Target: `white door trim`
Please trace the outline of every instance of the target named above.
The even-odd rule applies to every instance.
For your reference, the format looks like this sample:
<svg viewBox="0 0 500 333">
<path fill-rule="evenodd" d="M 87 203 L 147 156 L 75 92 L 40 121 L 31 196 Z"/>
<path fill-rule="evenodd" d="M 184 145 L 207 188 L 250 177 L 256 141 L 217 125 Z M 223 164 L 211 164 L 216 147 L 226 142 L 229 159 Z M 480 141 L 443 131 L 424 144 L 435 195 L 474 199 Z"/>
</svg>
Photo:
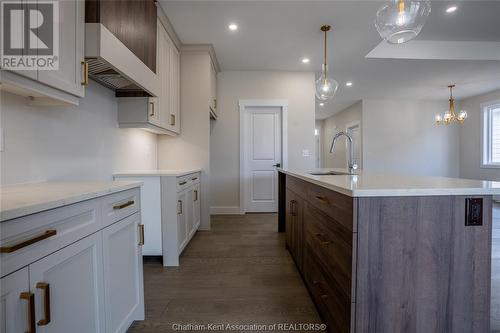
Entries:
<svg viewBox="0 0 500 333">
<path fill-rule="evenodd" d="M 245 175 L 246 167 L 244 149 L 245 151 L 245 120 L 244 113 L 247 108 L 258 107 L 277 107 L 281 108 L 281 118 L 282 122 L 281 126 L 282 132 L 282 168 L 286 168 L 288 165 L 287 133 L 287 124 L 288 100 L 266 100 L 257 99 L 253 100 L 239 100 L 240 134 L 240 210 L 240 214 L 246 214 L 246 207 Z"/>
</svg>

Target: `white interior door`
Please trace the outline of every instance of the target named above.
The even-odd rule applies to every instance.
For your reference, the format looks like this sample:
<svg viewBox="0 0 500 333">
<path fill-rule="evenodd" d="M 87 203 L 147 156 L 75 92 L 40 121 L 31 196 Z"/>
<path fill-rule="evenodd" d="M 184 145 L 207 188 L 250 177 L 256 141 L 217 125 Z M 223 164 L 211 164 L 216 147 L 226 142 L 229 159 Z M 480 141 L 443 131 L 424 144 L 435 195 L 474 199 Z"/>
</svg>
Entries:
<svg viewBox="0 0 500 333">
<path fill-rule="evenodd" d="M 277 171 L 276 166 L 282 162 L 282 146 L 281 107 L 246 107 L 244 113 L 245 120 L 244 129 L 244 159 L 245 163 L 244 174 L 245 212 L 277 212 L 278 201 Z"/>
</svg>

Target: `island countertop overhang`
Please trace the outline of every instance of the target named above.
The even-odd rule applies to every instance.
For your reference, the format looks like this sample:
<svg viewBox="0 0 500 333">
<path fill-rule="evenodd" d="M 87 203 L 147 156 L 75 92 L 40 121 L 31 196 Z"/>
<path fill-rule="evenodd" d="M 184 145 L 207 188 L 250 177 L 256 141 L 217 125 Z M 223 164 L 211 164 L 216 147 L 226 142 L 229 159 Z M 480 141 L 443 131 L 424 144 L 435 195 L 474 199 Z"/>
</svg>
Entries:
<svg viewBox="0 0 500 333">
<path fill-rule="evenodd" d="M 393 175 L 359 172 L 354 175 L 312 175 L 312 173 L 332 171 L 337 172 L 347 172 L 347 169 L 325 169 L 299 170 L 279 168 L 279 172 L 298 178 L 305 181 L 351 197 L 374 197 L 427 196 L 489 195 L 500 196 L 500 182 L 441 177 L 400 175 Z"/>
</svg>

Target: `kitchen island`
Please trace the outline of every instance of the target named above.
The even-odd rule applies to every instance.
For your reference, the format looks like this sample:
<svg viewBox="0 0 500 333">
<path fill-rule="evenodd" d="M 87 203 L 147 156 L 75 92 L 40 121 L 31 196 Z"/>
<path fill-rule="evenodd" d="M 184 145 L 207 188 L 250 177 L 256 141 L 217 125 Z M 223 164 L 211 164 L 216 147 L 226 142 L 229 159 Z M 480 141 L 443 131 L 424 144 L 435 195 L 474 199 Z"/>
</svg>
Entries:
<svg viewBox="0 0 500 333">
<path fill-rule="evenodd" d="M 286 245 L 305 281 L 315 304 L 331 332 L 489 332 L 490 310 L 490 291 L 492 196 L 500 194 L 500 183 L 483 181 L 433 177 L 388 176 L 363 173 L 351 175 L 344 170 L 335 169 L 307 171 L 279 169 L 279 229 L 286 232 Z M 338 175 L 323 175 L 329 171 Z"/>
</svg>

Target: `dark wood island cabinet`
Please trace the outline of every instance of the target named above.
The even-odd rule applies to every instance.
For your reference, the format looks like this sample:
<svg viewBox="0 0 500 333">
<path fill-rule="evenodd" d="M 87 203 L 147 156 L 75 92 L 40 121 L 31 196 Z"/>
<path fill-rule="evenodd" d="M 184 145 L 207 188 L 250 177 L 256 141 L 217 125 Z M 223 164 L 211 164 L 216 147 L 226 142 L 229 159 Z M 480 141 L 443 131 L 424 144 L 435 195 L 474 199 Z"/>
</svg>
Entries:
<svg viewBox="0 0 500 333">
<path fill-rule="evenodd" d="M 286 221 L 286 245 L 303 277 L 312 298 L 330 332 L 366 332 L 370 333 L 409 332 L 489 332 L 491 231 L 492 196 L 488 195 L 439 195 L 359 197 L 351 196 L 320 186 L 303 179 L 282 173 L 279 178 L 281 187 L 285 188 L 286 198 L 280 202 L 280 217 Z M 482 202 L 482 225 L 467 225 L 467 204 L 469 198 L 478 199 Z"/>
</svg>

